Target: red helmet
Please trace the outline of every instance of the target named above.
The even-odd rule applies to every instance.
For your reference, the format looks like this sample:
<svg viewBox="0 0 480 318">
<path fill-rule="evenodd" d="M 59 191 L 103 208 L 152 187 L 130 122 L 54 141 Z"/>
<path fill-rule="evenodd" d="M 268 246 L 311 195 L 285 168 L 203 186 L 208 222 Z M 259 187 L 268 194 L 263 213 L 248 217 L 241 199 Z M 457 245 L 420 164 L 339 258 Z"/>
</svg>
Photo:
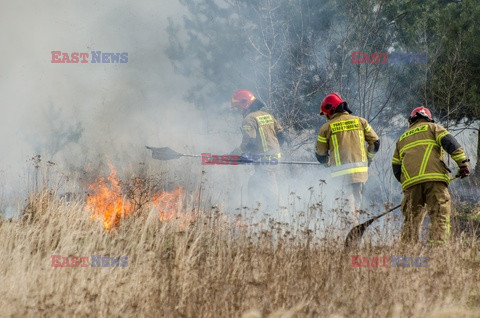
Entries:
<svg viewBox="0 0 480 318">
<path fill-rule="evenodd" d="M 255 99 L 257 99 L 255 97 L 250 91 L 241 89 L 235 92 L 232 96 L 231 102 L 231 106 L 242 110 L 247 110 Z"/>
<path fill-rule="evenodd" d="M 325 115 L 330 116 L 334 114 L 336 109 L 340 104 L 344 102 L 344 100 L 336 93 L 329 93 L 324 99 L 321 104 L 320 111 L 320 115 Z"/>
<path fill-rule="evenodd" d="M 410 115 L 408 120 L 411 123 L 417 119 L 417 115 L 418 116 L 422 117 L 428 120 L 433 122 L 433 118 L 431 113 L 428 109 L 423 106 L 421 106 L 414 109 L 413 110 Z"/>
</svg>

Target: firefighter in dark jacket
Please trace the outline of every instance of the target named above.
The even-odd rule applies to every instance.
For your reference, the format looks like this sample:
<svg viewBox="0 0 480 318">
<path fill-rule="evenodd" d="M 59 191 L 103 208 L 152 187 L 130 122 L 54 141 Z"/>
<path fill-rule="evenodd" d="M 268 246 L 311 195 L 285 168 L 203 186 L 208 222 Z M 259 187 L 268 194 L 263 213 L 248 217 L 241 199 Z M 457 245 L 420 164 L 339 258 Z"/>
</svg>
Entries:
<svg viewBox="0 0 480 318">
<path fill-rule="evenodd" d="M 409 124 L 408 130 L 398 139 L 392 160 L 392 167 L 395 178 L 401 183 L 404 196 L 402 203 L 402 211 L 404 222 L 401 237 L 403 243 L 417 243 L 420 238 L 421 226 L 427 209 L 430 219 L 429 242 L 438 243 L 444 242 L 448 239 L 450 231 L 450 215 L 451 211 L 448 187 L 450 181 L 449 170 L 444 161 L 444 151 L 448 153 L 458 166 L 459 170 L 457 176 L 463 178 L 469 175 L 468 160 L 464 150 L 453 136 L 443 127 L 434 122 L 431 112 L 426 108 L 422 106 L 414 109 L 411 113 L 408 120 Z"/>
<path fill-rule="evenodd" d="M 316 145 L 316 154 L 317 160 L 321 163 L 327 164 L 331 170 L 331 174 L 334 179 L 339 180 L 345 194 L 350 205 L 350 209 L 353 214 L 354 223 L 358 223 L 358 213 L 362 200 L 363 187 L 368 178 L 368 168 L 380 146 L 380 141 L 378 135 L 364 118 L 353 115 L 346 102 L 337 93 L 331 93 L 326 96 L 322 102 L 320 108 L 320 115 L 326 115 L 327 121 L 320 129 Z"/>
<path fill-rule="evenodd" d="M 231 106 L 237 110 L 241 111 L 244 117 L 241 129 L 243 137 L 241 145 L 233 152 L 240 154 L 253 162 L 255 170 L 254 174 L 250 178 L 248 184 L 248 197 L 250 202 L 261 202 L 269 208 L 275 208 L 278 204 L 278 188 L 276 176 L 277 170 L 277 164 L 281 157 L 280 146 L 285 141 L 285 135 L 282 127 L 276 119 L 270 114 L 261 110 L 265 105 L 259 100 L 248 90 L 238 90 L 232 95 Z"/>
</svg>

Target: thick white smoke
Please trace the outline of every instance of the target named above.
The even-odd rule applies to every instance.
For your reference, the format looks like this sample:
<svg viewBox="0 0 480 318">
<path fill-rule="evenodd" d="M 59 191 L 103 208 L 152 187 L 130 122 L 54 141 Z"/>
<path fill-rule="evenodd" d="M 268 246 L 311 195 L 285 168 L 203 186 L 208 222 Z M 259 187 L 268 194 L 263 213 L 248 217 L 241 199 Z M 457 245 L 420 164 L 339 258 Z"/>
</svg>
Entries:
<svg viewBox="0 0 480 318">
<path fill-rule="evenodd" d="M 164 52 L 168 42 L 166 33 L 167 17 L 181 18 L 183 7 L 175 1 L 144 1 L 140 4 L 127 1 L 91 1 L 73 2 L 53 1 L 41 2 L 3 2 L 0 14 L 0 41 L 3 51 L 0 63 L 0 86 L 1 106 L 0 127 L 2 155 L 0 161 L 2 194 L 4 198 L 25 190 L 31 179 L 33 163 L 28 160 L 39 153 L 44 161 L 49 160 L 56 163 L 56 167 L 77 167 L 106 156 L 115 163 L 124 163 L 146 155 L 144 144 L 173 146 L 187 144 L 192 134 L 202 128 L 202 119 L 190 104 L 186 103 L 183 98 L 194 79 L 186 79 L 176 75 Z M 83 63 L 72 64 L 51 63 L 51 51 L 61 51 L 66 53 L 99 51 L 116 53 L 128 52 L 128 63 L 103 64 Z"/>
</svg>

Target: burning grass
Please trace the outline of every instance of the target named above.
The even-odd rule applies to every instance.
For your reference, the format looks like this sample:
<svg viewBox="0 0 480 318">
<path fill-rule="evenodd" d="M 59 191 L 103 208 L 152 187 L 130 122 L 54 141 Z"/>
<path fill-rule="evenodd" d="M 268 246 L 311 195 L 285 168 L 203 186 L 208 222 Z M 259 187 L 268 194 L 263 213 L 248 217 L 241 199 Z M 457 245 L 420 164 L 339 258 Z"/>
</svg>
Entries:
<svg viewBox="0 0 480 318">
<path fill-rule="evenodd" d="M 239 317 L 480 317 L 480 244 L 474 236 L 457 235 L 448 246 L 432 248 L 421 246 L 364 246 L 359 250 L 347 252 L 340 248 L 342 241 L 326 240 L 316 236 L 316 226 L 302 221 L 302 217 L 318 218 L 318 211 L 308 216 L 307 212 L 294 211 L 297 222 L 288 224 L 272 220 L 264 222 L 261 228 L 253 226 L 243 217 L 230 218 L 217 207 L 195 208 L 196 202 L 190 197 L 184 197 L 179 205 L 172 206 L 181 190 L 168 192 L 149 191 L 142 202 L 128 198 L 121 190 L 116 198 L 123 201 L 121 208 L 113 204 L 112 208 L 123 216 L 130 205 L 138 205 L 130 217 L 108 223 L 111 227 L 104 227 L 105 217 L 99 222 L 91 219 L 92 212 L 82 199 L 66 202 L 50 192 L 41 193 L 29 200 L 32 217 L 27 220 L 3 221 L 0 226 L 0 243 L 2 283 L 0 287 L 0 312 L 2 316 L 79 316 Z M 353 254 L 371 257 L 399 255 L 428 257 L 428 267 L 391 268 L 387 267 L 352 268 Z M 52 255 L 87 257 L 98 255 L 109 257 L 128 257 L 128 267 L 52 267 Z M 187 223 L 175 216 L 175 211 L 193 216 Z M 114 182 L 109 185 L 111 191 L 122 185 Z M 243 214 L 251 214 L 255 211 L 244 210 Z M 115 225 L 115 231 L 105 231 Z M 170 211 L 162 215 L 159 211 Z"/>
<path fill-rule="evenodd" d="M 92 213 L 90 218 L 100 220 L 106 230 L 111 230 L 115 229 L 119 226 L 122 219 L 128 218 L 133 214 L 143 208 L 148 208 L 155 209 L 158 213 L 161 221 L 166 221 L 181 217 L 184 223 L 191 219 L 191 214 L 185 214 L 180 211 L 179 206 L 183 198 L 183 187 L 179 187 L 172 192 L 160 191 L 156 193 L 150 194 L 151 190 L 142 178 L 133 178 L 133 186 L 130 187 L 126 186 L 130 191 L 130 197 L 126 197 L 121 181 L 117 176 L 117 172 L 114 166 L 109 163 L 110 173 L 109 177 L 102 177 L 89 185 L 90 194 L 88 195 L 86 209 Z"/>
</svg>

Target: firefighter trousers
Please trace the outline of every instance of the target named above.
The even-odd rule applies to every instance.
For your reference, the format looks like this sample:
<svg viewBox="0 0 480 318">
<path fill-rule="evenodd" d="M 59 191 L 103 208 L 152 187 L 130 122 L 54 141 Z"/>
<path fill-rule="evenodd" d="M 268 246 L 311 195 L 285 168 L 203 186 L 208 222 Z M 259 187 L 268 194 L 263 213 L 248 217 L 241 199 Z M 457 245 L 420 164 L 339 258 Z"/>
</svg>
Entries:
<svg viewBox="0 0 480 318">
<path fill-rule="evenodd" d="M 351 222 L 353 222 L 353 225 L 358 225 L 359 221 L 359 212 L 363 198 L 364 183 L 356 182 L 357 183 L 352 183 L 344 185 L 345 199 L 346 203 L 345 210 L 351 213 Z"/>
<path fill-rule="evenodd" d="M 404 195 L 402 203 L 402 212 L 404 219 L 404 223 L 401 236 L 402 243 L 415 243 L 419 242 L 422 223 L 427 212 L 430 218 L 429 242 L 434 243 L 440 243 L 444 242 L 448 239 L 450 232 L 450 218 L 451 208 L 450 195 L 448 190 L 448 186 L 445 182 L 435 181 L 417 184 L 409 187 L 403 191 Z"/>
</svg>

